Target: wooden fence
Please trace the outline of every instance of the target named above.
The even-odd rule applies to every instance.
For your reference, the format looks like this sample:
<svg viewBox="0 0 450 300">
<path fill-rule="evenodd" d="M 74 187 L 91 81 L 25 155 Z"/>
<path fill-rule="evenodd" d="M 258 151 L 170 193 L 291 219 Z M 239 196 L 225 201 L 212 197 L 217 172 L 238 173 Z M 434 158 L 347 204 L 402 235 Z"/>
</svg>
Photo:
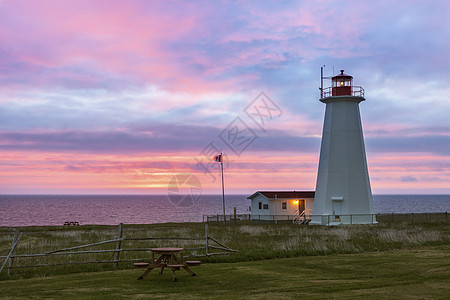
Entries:
<svg viewBox="0 0 450 300">
<path fill-rule="evenodd" d="M 340 217 L 344 217 L 348 219 L 350 224 L 359 217 L 367 217 L 375 223 L 413 223 L 426 223 L 447 222 L 449 221 L 448 212 L 434 212 L 430 213 L 404 213 L 372 214 L 368 215 L 360 214 L 341 214 Z M 203 222 L 215 224 L 233 224 L 246 222 L 257 223 L 294 223 L 296 215 L 262 215 L 242 214 L 238 215 L 234 214 L 234 215 L 222 215 L 203 215 Z M 315 216 L 320 217 L 324 217 L 321 215 L 305 215 L 305 218 L 310 219 Z M 335 215 L 327 215 L 328 223 L 330 223 Z"/>
<path fill-rule="evenodd" d="M 230 248 L 212 237 L 208 233 L 208 224 L 205 224 L 205 237 L 155 237 L 123 238 L 123 224 L 119 223 L 118 229 L 117 238 L 110 240 L 101 241 L 94 243 L 59 249 L 45 253 L 31 254 L 25 254 L 15 255 L 15 250 L 23 233 L 19 232 L 18 228 L 15 229 L 11 250 L 7 256 L 0 256 L 0 259 L 5 259 L 0 269 L 0 274 L 9 261 L 7 269 L 8 275 L 12 275 L 12 269 L 17 268 L 44 267 L 52 266 L 84 264 L 101 263 L 112 263 L 116 268 L 120 262 L 127 262 L 146 261 L 151 260 L 151 257 L 123 259 L 120 258 L 121 253 L 128 252 L 132 252 L 147 251 L 149 254 L 152 248 L 144 248 L 122 249 L 122 242 L 127 241 L 153 241 L 157 240 L 174 241 L 197 241 L 205 246 L 198 247 L 184 248 L 185 251 L 199 250 L 204 251 L 204 254 L 192 254 L 184 257 L 200 257 L 229 254 L 238 251 Z M 56 263 L 46 263 L 26 265 L 19 265 L 17 262 L 19 258 L 46 257 L 65 255 L 92 254 L 99 254 L 101 253 L 111 253 L 112 260 L 71 261 Z M 115 244 L 115 249 L 89 250 L 78 250 L 85 248 L 98 246 L 106 244 Z M 222 252 L 217 252 L 217 250 Z"/>
</svg>

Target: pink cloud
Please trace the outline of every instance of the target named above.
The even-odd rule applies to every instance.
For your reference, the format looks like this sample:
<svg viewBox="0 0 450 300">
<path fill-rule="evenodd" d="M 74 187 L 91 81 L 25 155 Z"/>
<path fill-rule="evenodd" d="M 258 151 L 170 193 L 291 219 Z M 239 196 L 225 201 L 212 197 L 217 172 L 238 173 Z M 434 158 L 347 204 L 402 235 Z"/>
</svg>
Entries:
<svg viewBox="0 0 450 300">
<path fill-rule="evenodd" d="M 237 74 L 216 80 L 207 77 L 219 75 L 234 68 L 264 63 L 276 64 L 286 60 L 284 53 L 311 58 L 324 54 L 316 49 L 326 45 L 330 49 L 352 48 L 347 43 L 356 43 L 364 30 L 362 25 L 367 21 L 367 16 L 358 5 L 346 6 L 346 10 L 340 11 L 334 6 L 327 10 L 329 3 L 298 4 L 295 10 L 290 7 L 276 11 L 265 10 L 262 6 L 244 4 L 240 9 L 243 13 L 252 12 L 241 21 L 239 17 L 231 19 L 220 10 L 227 9 L 238 9 L 232 5 L 213 3 L 122 1 L 47 1 L 34 2 L 24 1 L 7 1 L 0 12 L 5 28 L 0 31 L 0 37 L 10 43 L 9 50 L 17 63 L 24 63 L 39 73 L 44 69 L 47 75 L 40 79 L 49 86 L 58 75 L 55 69 L 63 68 L 96 70 L 92 75 L 113 74 L 117 77 L 132 78 L 141 82 L 157 84 L 166 89 L 199 93 L 236 88 L 236 83 L 247 78 L 255 78 L 255 74 Z M 270 47 L 257 45 L 242 47 L 232 42 L 250 43 L 254 41 L 271 41 Z M 208 19 L 207 15 L 214 15 L 217 19 Z M 209 41 L 202 50 L 201 43 Z M 202 66 L 199 70 L 192 69 L 196 66 Z M 89 78 L 94 83 L 99 79 Z M 292 36 L 292 30 L 298 32 Z M 216 32 L 223 35 L 215 36 Z"/>
<path fill-rule="evenodd" d="M 188 12 L 195 9 L 188 4 L 184 4 L 184 10 L 179 9 L 173 10 L 170 4 L 157 3 L 113 1 L 103 2 L 56 1 L 24 2 L 17 1 L 7 3 L 0 12 L 0 15 L 9 14 L 15 16 L 4 19 L 7 29 L 0 32 L 1 39 L 10 41 L 9 50 L 15 61 L 39 68 L 46 68 L 48 72 L 54 73 L 54 68 L 93 68 L 102 73 L 114 73 L 118 76 L 134 78 L 146 82 L 157 83 L 166 88 L 199 91 L 208 91 L 226 86 L 226 84 L 217 82 L 204 82 L 197 76 L 196 80 L 188 76 L 180 57 L 186 49 L 180 48 L 178 54 L 175 49 L 170 49 L 174 43 L 186 38 L 199 24 L 196 15 Z M 151 5 L 144 10 L 140 7 Z M 193 57 L 194 61 L 202 58 Z M 52 76 L 47 83 L 51 84 Z"/>
<path fill-rule="evenodd" d="M 197 161 L 193 158 L 199 154 L 195 152 L 173 153 L 161 153 L 148 156 L 143 155 L 139 157 L 119 155 L 77 155 L 58 153 L 35 153 L 7 152 L 0 160 L 1 179 L 0 190 L 19 193 L 21 186 L 28 189 L 47 190 L 64 188 L 81 192 L 89 190 L 117 190 L 144 189 L 148 192 L 164 191 L 172 177 L 180 173 L 193 173 L 199 178 L 205 191 L 214 192 L 217 187 L 217 178 L 214 182 L 211 176 L 202 172 L 195 167 Z M 275 188 L 283 188 L 288 189 L 304 187 L 313 185 L 315 181 L 314 173 L 317 158 L 312 156 L 278 156 L 274 153 L 263 153 L 261 157 L 252 155 L 247 155 L 233 161 L 226 169 L 227 186 L 230 192 L 245 189 L 260 189 L 269 185 Z M 292 159 L 302 161 L 303 165 L 292 165 Z"/>
<path fill-rule="evenodd" d="M 80 192 L 95 190 L 108 191 L 141 191 L 149 193 L 164 192 L 171 178 L 180 173 L 193 173 L 199 178 L 205 192 L 217 192 L 220 187 L 218 183 L 218 169 L 212 172 L 213 177 L 196 168 L 196 160 L 197 152 L 163 153 L 143 154 L 139 156 L 79 154 L 75 156 L 71 153 L 3 152 L 0 162 L 1 180 L 0 191 L 7 192 L 21 193 L 21 188 L 40 190 L 50 190 L 57 187 Z M 249 193 L 255 190 L 266 189 L 314 189 L 316 177 L 318 158 L 316 153 L 297 154 L 293 152 L 281 154 L 277 152 L 252 152 L 239 157 L 230 157 L 231 162 L 225 164 L 226 181 L 228 192 L 242 192 Z M 450 158 L 433 156 L 426 154 L 404 154 L 400 155 L 369 155 L 369 170 L 374 193 L 379 193 L 393 188 L 414 190 L 438 188 L 450 180 L 450 172 L 438 168 L 444 162 L 450 166 Z"/>
</svg>

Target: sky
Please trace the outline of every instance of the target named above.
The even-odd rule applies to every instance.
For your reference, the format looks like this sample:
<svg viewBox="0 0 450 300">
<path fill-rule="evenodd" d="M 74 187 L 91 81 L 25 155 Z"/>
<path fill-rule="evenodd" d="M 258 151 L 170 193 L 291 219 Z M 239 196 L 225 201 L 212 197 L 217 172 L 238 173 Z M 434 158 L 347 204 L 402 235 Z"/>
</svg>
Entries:
<svg viewBox="0 0 450 300">
<path fill-rule="evenodd" d="M 171 189 L 174 181 L 184 188 L 200 188 L 203 193 L 221 193 L 220 163 L 213 162 L 213 155 L 224 152 L 224 176 L 226 193 L 250 194 L 257 190 L 315 190 L 325 104 L 319 102 L 320 69 L 323 65 L 326 76 L 336 75 L 341 68 L 354 77 L 354 84 L 364 87 L 366 100 L 360 106 L 371 185 L 374 194 L 450 194 L 450 0 L 407 1 L 242 1 L 0 0 L 0 194 L 92 194 L 162 194 Z"/>
</svg>

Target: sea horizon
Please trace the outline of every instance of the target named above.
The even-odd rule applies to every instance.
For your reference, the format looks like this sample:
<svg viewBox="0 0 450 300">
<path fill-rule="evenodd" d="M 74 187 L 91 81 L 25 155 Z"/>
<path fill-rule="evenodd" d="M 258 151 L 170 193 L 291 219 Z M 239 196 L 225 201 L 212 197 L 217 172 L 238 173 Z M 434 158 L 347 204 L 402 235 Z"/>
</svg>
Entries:
<svg viewBox="0 0 450 300">
<path fill-rule="evenodd" d="M 146 196 L 144 195 L 153 196 L 167 196 L 167 193 L 0 193 L 0 196 L 17 195 L 41 195 L 39 196 L 46 195 L 74 195 L 79 196 L 100 195 L 104 196 L 125 195 L 130 195 L 137 196 L 141 195 Z M 426 195 L 435 195 L 450 196 L 450 193 L 445 193 L 374 193 L 371 195 L 375 196 L 396 195 L 400 196 L 401 195 L 419 195 L 417 196 Z M 222 196 L 222 193 L 206 193 L 201 196 L 214 196 L 218 195 Z M 224 195 L 250 195 L 253 193 L 229 193 Z M 303 191 L 315 191 L 313 190 L 300 190 Z M 291 191 L 289 190 L 282 190 L 285 191 Z M 187 193 L 183 195 L 188 195 Z M 296 191 L 298 190 L 293 190 Z"/>
<path fill-rule="evenodd" d="M 7 194 L 0 194 L 0 226 L 31 226 L 62 225 L 66 222 L 78 222 L 82 225 L 88 224 L 113 225 L 121 223 L 130 224 L 202 222 L 205 215 L 223 215 L 223 209 L 222 194 L 216 194 L 193 195 L 145 194 Z M 425 194 L 374 194 L 373 201 L 375 214 L 402 213 L 442 213 L 450 211 L 450 195 L 444 194 L 435 195 Z M 225 194 L 225 207 L 227 216 L 233 214 L 235 209 L 237 214 L 250 214 L 250 205 L 249 194 Z"/>
</svg>

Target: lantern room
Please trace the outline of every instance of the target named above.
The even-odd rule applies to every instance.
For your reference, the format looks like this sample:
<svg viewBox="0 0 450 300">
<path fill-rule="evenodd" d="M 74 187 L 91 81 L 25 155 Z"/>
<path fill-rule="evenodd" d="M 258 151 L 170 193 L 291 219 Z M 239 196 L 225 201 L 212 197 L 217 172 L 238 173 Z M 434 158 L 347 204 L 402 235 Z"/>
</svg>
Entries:
<svg viewBox="0 0 450 300">
<path fill-rule="evenodd" d="M 337 96 L 352 95 L 352 83 L 353 77 L 344 73 L 344 70 L 340 70 L 340 74 L 333 77 L 332 78 L 332 96 Z"/>
</svg>

